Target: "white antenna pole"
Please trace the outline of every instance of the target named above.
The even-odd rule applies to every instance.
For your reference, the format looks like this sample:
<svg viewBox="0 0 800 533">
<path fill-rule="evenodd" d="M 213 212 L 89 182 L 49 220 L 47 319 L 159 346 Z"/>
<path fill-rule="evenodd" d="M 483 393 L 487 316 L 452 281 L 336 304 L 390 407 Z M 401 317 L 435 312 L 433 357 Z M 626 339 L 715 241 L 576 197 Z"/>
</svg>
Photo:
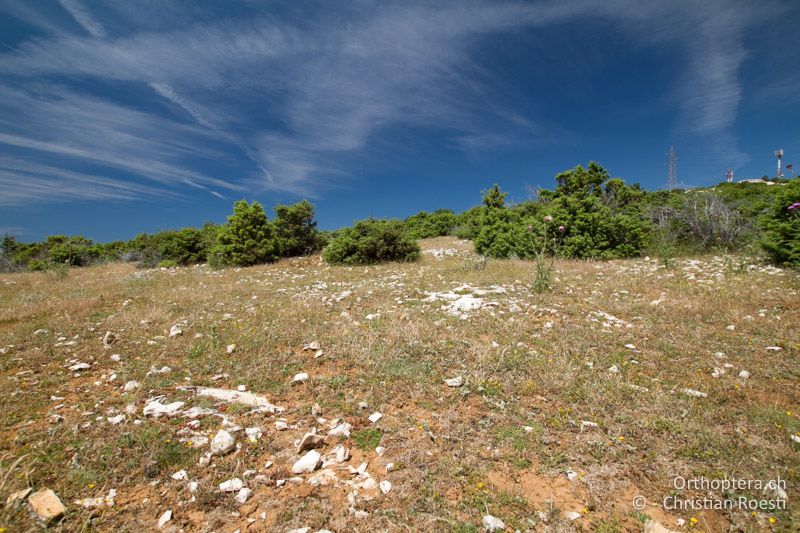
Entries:
<svg viewBox="0 0 800 533">
<path fill-rule="evenodd" d="M 777 159 L 777 175 L 778 179 L 783 177 L 782 172 L 782 158 L 784 154 L 784 150 L 783 149 L 779 149 L 774 152 L 774 153 Z"/>
</svg>

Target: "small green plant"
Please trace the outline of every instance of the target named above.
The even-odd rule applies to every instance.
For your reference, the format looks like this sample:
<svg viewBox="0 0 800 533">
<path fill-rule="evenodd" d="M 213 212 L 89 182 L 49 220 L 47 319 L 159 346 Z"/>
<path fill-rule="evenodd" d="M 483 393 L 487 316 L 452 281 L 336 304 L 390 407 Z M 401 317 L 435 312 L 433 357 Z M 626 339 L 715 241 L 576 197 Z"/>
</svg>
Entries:
<svg viewBox="0 0 800 533">
<path fill-rule="evenodd" d="M 551 283 L 554 266 L 554 262 L 553 255 L 548 255 L 548 243 L 549 225 L 553 222 L 553 218 L 549 215 L 544 217 L 543 237 L 540 245 L 534 256 L 534 260 L 535 268 L 532 289 L 538 294 L 546 292 L 551 289 Z M 553 254 L 557 252 L 558 238 L 554 236 L 553 241 Z M 561 225 L 557 231 L 563 234 L 566 230 L 566 226 Z M 533 234 L 533 227 L 529 227 L 529 231 Z"/>
<path fill-rule="evenodd" d="M 46 264 L 43 270 L 46 275 L 52 279 L 61 280 L 65 278 L 68 275 L 70 267 L 68 263 L 64 262 L 52 263 L 52 262 Z"/>
<path fill-rule="evenodd" d="M 537 254 L 534 258 L 535 269 L 532 287 L 534 291 L 539 294 L 549 291 L 551 288 L 551 282 L 553 267 L 553 260 L 541 254 Z"/>
<path fill-rule="evenodd" d="M 216 351 L 218 344 L 218 336 L 217 331 L 216 324 L 212 323 L 211 326 L 211 351 L 214 352 Z"/>
<path fill-rule="evenodd" d="M 357 448 L 364 451 L 373 450 L 378 446 L 382 437 L 382 433 L 379 429 L 371 428 L 370 429 L 366 429 L 353 433 L 353 440 Z"/>
</svg>

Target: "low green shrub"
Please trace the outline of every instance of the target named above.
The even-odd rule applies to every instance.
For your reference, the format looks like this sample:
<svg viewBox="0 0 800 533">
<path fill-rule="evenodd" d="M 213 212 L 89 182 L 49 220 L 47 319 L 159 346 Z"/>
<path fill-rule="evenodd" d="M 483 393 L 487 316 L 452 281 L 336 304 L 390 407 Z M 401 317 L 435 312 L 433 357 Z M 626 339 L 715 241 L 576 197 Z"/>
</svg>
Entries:
<svg viewBox="0 0 800 533">
<path fill-rule="evenodd" d="M 406 233 L 403 224 L 397 220 L 369 219 L 358 222 L 351 227 L 340 230 L 323 251 L 323 258 L 327 263 L 352 265 L 359 264 L 370 264 L 391 261 L 398 261 L 405 262 L 416 261 L 420 255 L 420 249 L 415 240 Z"/>
<path fill-rule="evenodd" d="M 770 209 L 758 220 L 763 232 L 761 246 L 775 264 L 795 268 L 800 268 L 800 180 L 796 180 L 786 185 L 780 186 L 779 190 L 775 193 L 775 197 Z"/>
</svg>

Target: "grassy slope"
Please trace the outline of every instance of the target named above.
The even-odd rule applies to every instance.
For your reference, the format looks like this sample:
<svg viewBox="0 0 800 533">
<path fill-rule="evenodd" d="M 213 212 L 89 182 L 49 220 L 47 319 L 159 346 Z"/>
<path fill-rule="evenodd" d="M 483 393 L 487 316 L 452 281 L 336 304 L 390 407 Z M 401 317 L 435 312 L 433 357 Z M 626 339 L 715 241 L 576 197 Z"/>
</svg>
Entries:
<svg viewBox="0 0 800 533">
<path fill-rule="evenodd" d="M 630 503 L 637 493 L 656 503 L 670 493 L 675 475 L 787 480 L 790 505 L 800 483 L 800 449 L 788 436 L 800 431 L 800 307 L 798 274 L 759 267 L 746 271 L 732 258 L 679 259 L 671 270 L 651 261 L 558 263 L 553 292 L 541 295 L 530 293 L 531 263 L 492 260 L 482 272 L 469 267 L 467 243 L 437 238 L 423 247 L 460 249 L 459 255 L 437 259 L 427 254 L 419 264 L 332 269 L 313 257 L 259 267 L 218 272 L 202 267 L 136 274 L 128 264 L 72 270 L 63 280 L 32 273 L 0 276 L 0 360 L 0 451 L 5 479 L 0 497 L 26 486 L 53 488 L 69 508 L 62 529 L 151 530 L 165 508 L 174 510 L 172 523 L 191 531 L 247 529 L 248 525 L 280 531 L 303 526 L 336 530 L 476 530 L 486 510 L 519 530 L 640 531 L 645 513 L 674 528 L 677 517 L 698 519 L 696 530 L 719 531 L 733 523 L 745 529 L 790 531 L 800 523 L 798 509 L 771 513 L 665 512 L 655 503 L 636 513 Z M 340 474 L 342 486 L 276 485 L 297 458 L 292 443 L 317 422 L 310 411 L 316 402 L 327 420 L 342 417 L 353 424 L 351 466 L 366 462 L 374 480 L 391 480 L 392 492 L 360 491 L 354 508 L 370 512 L 366 520 L 348 514 L 346 472 Z M 180 443 L 175 432 L 187 421 L 181 418 L 150 420 L 134 426 L 147 397 L 158 396 L 221 409 L 242 426 L 262 426 L 264 438 L 206 466 L 196 464 L 202 452 Z M 273 417 L 197 398 L 175 388 L 187 384 L 235 387 L 242 384 L 288 410 L 283 416 L 298 428 L 277 433 Z M 475 287 L 501 286 L 508 292 L 485 296 L 498 304 L 460 319 L 440 309 L 447 301 L 423 302 L 425 291 L 449 291 L 465 283 Z M 247 480 L 255 495 L 243 506 L 214 490 L 217 484 L 249 469 L 267 477 L 267 485 Z M 73 504 L 74 499 L 104 495 L 112 488 L 119 490 L 115 507 L 89 511 Z M 5 508 L 0 525 L 22 531 L 35 528 L 22 508 Z M 184 482 L 168 477 L 183 467 L 201 485 L 193 502 Z M 134 404 L 139 412 L 113 427 L 102 418 Z M 77 376 L 65 368 L 74 360 L 92 363 L 92 369 Z M 605 325 L 593 312 L 607 312 L 631 325 Z M 160 337 L 183 318 L 188 324 L 181 337 Z M 221 426 L 219 417 L 202 418 L 202 429 L 212 434 Z M 325 353 L 319 359 L 301 347 L 317 339 Z M 466 380 L 462 388 L 447 388 L 441 379 L 460 375 Z M 103 349 L 101 339 L 107 330 L 119 337 L 111 349 Z M 133 378 L 143 384 L 135 393 L 122 393 L 122 385 Z M 292 387 L 292 375 L 305 370 L 310 381 Z M 55 348 L 58 336 L 77 339 L 76 346 Z M 708 393 L 706 398 L 692 398 L 679 391 L 687 387 Z M 563 517 L 567 511 L 583 512 L 583 518 L 569 524 Z M 171 366 L 171 373 L 146 375 L 150 367 Z M 723 377 L 712 378 L 711 369 L 732 364 Z M 385 415 L 374 427 L 366 418 L 374 410 Z M 381 457 L 372 448 L 378 440 L 387 449 Z M 597 423 L 599 428 L 580 428 L 583 420 Z M 736 378 L 741 369 L 752 373 L 748 380 Z M 65 417 L 61 423 L 50 422 L 52 412 Z M 231 342 L 238 346 L 231 356 L 224 351 Z M 579 475 L 568 482 L 567 469 Z M 334 301 L 346 289 L 353 294 Z"/>
</svg>

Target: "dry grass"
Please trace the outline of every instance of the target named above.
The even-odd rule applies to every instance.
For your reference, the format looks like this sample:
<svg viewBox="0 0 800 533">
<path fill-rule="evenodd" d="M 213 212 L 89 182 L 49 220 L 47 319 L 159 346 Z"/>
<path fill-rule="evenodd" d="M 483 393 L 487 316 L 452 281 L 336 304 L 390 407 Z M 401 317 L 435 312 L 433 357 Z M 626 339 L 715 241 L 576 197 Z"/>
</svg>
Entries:
<svg viewBox="0 0 800 533">
<path fill-rule="evenodd" d="M 539 295 L 530 290 L 531 263 L 497 260 L 478 267 L 464 241 L 439 239 L 425 242 L 422 262 L 368 267 L 326 267 L 317 256 L 254 268 L 217 271 L 204 267 L 136 272 L 128 264 L 72 270 L 63 280 L 36 273 L 0 276 L 0 372 L 4 385 L 0 405 L 0 498 L 26 486 L 53 488 L 69 508 L 61 530 L 151 531 L 164 509 L 174 510 L 170 525 L 189 531 L 286 530 L 303 526 L 341 531 L 477 531 L 486 511 L 522 531 L 640 531 L 647 515 L 676 530 L 676 518 L 696 519 L 695 531 L 795 531 L 800 513 L 791 507 L 800 485 L 799 448 L 789 437 L 800 432 L 800 306 L 798 274 L 742 265 L 734 258 L 677 259 L 674 269 L 644 260 L 605 263 L 557 262 L 553 291 Z M 340 472 L 340 486 L 276 485 L 297 458 L 292 442 L 317 423 L 316 416 L 345 419 L 353 425 L 351 466 L 366 462 L 373 478 L 393 483 L 390 494 L 360 489 L 353 508 L 369 512 L 359 519 L 348 510 L 349 474 Z M 659 502 L 673 491 L 672 478 L 702 476 L 786 480 L 789 510 L 669 512 Z M 151 419 L 140 416 L 146 399 L 158 396 L 217 409 L 243 427 L 262 426 L 264 437 L 232 454 L 198 466 L 202 451 L 178 442 L 185 418 Z M 195 397 L 177 387 L 196 384 L 232 388 L 240 384 L 287 409 L 283 415 L 296 429 L 275 431 L 275 417 Z M 475 294 L 474 289 L 499 289 L 482 297 L 495 305 L 456 316 L 442 309 L 448 300 L 425 301 L 431 293 Z M 215 490 L 220 481 L 239 476 L 255 491 L 243 506 Z M 9 532 L 36 529 L 22 506 L 10 506 L 0 516 Z M 89 510 L 74 504 L 75 499 L 102 496 L 117 489 L 116 505 Z M 182 468 L 201 486 L 195 495 L 169 475 Z M 138 410 L 119 426 L 106 420 L 131 404 Z M 202 430 L 213 434 L 222 425 L 219 416 L 201 418 Z M 632 497 L 641 494 L 653 503 L 640 512 L 631 508 Z M 76 374 L 66 369 L 76 361 L 93 364 L 90 371 Z M 301 348 L 314 339 L 322 345 L 322 358 Z M 296 372 L 309 372 L 310 380 L 298 386 L 289 384 Z M 441 380 L 461 375 L 464 386 L 448 389 Z M 136 392 L 124 393 L 121 386 L 131 379 L 142 383 Z M 169 327 L 184 320 L 182 336 L 169 338 Z M 107 330 L 118 340 L 107 350 L 100 341 Z M 265 476 L 260 484 L 242 474 L 250 468 Z M 704 399 L 683 394 L 685 387 L 708 393 Z M 375 426 L 366 417 L 375 410 L 385 415 Z M 621 320 L 606 325 L 598 310 Z M 148 370 L 169 365 L 170 373 L 148 374 Z M 571 523 L 564 515 L 572 510 L 584 515 Z M 727 365 L 725 374 L 714 379 L 712 369 Z M 377 442 L 387 450 L 381 457 L 371 448 Z M 56 348 L 60 336 L 76 344 Z M 453 250 L 436 257 L 429 250 Z"/>
</svg>

